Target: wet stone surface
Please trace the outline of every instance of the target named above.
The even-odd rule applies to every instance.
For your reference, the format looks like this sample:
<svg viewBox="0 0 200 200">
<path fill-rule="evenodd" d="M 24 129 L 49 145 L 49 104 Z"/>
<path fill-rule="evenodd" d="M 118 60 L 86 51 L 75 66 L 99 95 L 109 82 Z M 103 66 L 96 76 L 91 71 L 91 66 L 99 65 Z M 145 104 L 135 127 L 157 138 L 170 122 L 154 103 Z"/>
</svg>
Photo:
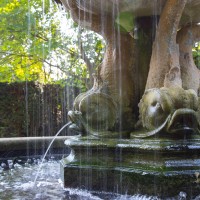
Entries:
<svg viewBox="0 0 200 200">
<path fill-rule="evenodd" d="M 80 188 L 86 188 L 92 191 L 102 191 L 133 195 L 137 193 L 160 197 L 162 199 L 168 198 L 168 196 L 174 197 L 181 191 L 185 192 L 189 199 L 195 198 L 199 194 L 200 188 L 200 179 L 199 175 L 200 171 L 200 160 L 199 155 L 200 151 L 199 144 L 199 139 L 187 140 L 151 139 L 121 139 L 117 140 L 113 139 L 103 139 L 77 138 L 73 137 L 65 141 L 66 145 L 72 148 L 71 154 L 68 158 L 62 159 L 60 167 L 61 167 L 61 176 L 64 183 L 65 187 Z"/>
<path fill-rule="evenodd" d="M 40 159 L 34 160 L 34 164 L 29 164 L 27 163 L 23 166 L 16 164 L 13 169 L 7 170 L 0 168 L 0 199 L 19 200 L 73 200 L 142 200 L 154 200 L 161 199 L 156 196 L 150 196 L 138 194 L 130 195 L 122 195 L 114 193 L 96 192 L 91 192 L 84 190 L 79 189 L 63 188 L 60 178 L 59 165 L 59 161 L 52 160 L 46 161 L 42 164 L 36 184 L 34 185 L 34 180 L 37 173 L 38 168 L 38 164 L 40 164 Z M 177 195 L 173 197 L 166 199 L 186 199 L 187 195 L 184 191 L 177 191 Z M 192 199 L 198 199 L 198 196 Z M 9 164 L 12 161 L 8 161 Z"/>
</svg>

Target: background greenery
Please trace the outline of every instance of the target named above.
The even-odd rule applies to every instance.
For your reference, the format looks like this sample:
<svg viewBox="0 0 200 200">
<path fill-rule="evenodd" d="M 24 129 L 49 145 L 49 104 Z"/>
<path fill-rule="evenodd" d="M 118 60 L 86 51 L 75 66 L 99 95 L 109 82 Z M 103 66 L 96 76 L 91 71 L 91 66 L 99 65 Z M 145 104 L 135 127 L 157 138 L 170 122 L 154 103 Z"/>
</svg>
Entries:
<svg viewBox="0 0 200 200">
<path fill-rule="evenodd" d="M 193 55 L 194 61 L 198 69 L 200 69 L 200 42 L 196 42 L 193 49 Z"/>
<path fill-rule="evenodd" d="M 72 108 L 73 100 L 78 94 L 80 92 L 78 88 L 74 88 L 67 86 L 63 87 L 57 84 L 50 84 L 42 85 L 38 83 L 32 82 L 19 82 L 17 83 L 0 83 L 0 137 L 33 136 L 37 136 L 54 135 L 67 121 L 67 112 Z"/>
<path fill-rule="evenodd" d="M 91 87 L 93 81 L 91 75 L 101 63 L 105 45 L 101 37 L 94 33 L 81 28 L 70 19 L 69 13 L 66 13 L 60 5 L 50 0 L 30 0 L 5 0 L 0 2 L 0 137 L 25 136 L 32 136 L 53 135 L 57 132 L 59 128 L 67 122 L 67 111 L 72 108 L 73 99 L 82 91 L 84 91 Z"/>
<path fill-rule="evenodd" d="M 75 24 L 61 6 L 50 0 L 33 0 L 29 1 L 25 0 L 5 0 L 0 2 L 0 82 L 37 81 L 41 83 L 62 83 L 70 85 L 75 85 L 83 89 L 91 87 L 92 81 L 90 76 L 95 70 L 102 60 L 104 45 L 102 38 L 93 32 L 82 29 Z"/>
</svg>

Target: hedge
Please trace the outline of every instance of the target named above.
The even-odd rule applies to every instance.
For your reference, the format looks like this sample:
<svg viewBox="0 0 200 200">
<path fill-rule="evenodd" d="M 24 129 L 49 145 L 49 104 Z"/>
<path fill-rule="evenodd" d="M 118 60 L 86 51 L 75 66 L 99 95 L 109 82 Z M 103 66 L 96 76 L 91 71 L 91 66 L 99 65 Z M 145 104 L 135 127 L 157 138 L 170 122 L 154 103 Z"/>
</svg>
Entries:
<svg viewBox="0 0 200 200">
<path fill-rule="evenodd" d="M 67 114 L 68 110 L 72 109 L 73 101 L 75 97 L 79 92 L 78 88 L 67 87 L 69 86 L 62 87 L 59 85 L 43 85 L 33 82 L 23 82 L 19 83 L 0 83 L 0 137 L 12 137 L 35 136 L 53 136 L 67 121 Z"/>
</svg>

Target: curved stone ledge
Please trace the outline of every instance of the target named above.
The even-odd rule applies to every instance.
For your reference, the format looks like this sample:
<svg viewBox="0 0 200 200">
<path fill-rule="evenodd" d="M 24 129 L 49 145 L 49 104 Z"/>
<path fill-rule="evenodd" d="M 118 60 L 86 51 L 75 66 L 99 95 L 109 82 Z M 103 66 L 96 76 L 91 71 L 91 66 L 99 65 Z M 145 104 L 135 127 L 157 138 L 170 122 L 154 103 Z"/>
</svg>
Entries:
<svg viewBox="0 0 200 200">
<path fill-rule="evenodd" d="M 30 149 L 35 149 L 33 150 L 42 149 L 46 149 L 49 145 L 53 139 L 55 137 L 17 137 L 13 138 L 1 138 L 0 141 L 0 152 L 10 151 L 14 151 L 19 150 L 27 151 Z M 52 148 L 63 148 L 65 147 L 64 142 L 67 138 L 66 136 L 58 136 L 55 140 L 53 144 L 52 143 Z"/>
</svg>

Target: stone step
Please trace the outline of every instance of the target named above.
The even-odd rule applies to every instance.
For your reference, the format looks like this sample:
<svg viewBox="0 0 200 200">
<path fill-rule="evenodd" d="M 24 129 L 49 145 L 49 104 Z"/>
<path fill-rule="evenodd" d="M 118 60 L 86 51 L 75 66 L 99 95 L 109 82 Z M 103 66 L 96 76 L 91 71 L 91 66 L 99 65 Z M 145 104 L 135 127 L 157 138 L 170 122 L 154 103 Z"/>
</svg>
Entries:
<svg viewBox="0 0 200 200">
<path fill-rule="evenodd" d="M 60 164 L 61 170 L 61 176 L 63 181 L 64 187 L 80 188 L 95 191 L 113 192 L 123 194 L 132 194 L 158 195 L 161 197 L 168 197 L 176 195 L 181 191 L 189 193 L 192 195 L 198 195 L 200 186 L 200 177 L 198 177 L 200 170 L 200 144 L 198 139 L 183 141 L 175 141 L 154 139 L 148 140 L 134 140 L 128 139 L 118 140 L 114 139 L 80 138 L 74 137 L 65 141 L 66 145 L 71 148 L 71 154 L 61 160 Z"/>
</svg>

